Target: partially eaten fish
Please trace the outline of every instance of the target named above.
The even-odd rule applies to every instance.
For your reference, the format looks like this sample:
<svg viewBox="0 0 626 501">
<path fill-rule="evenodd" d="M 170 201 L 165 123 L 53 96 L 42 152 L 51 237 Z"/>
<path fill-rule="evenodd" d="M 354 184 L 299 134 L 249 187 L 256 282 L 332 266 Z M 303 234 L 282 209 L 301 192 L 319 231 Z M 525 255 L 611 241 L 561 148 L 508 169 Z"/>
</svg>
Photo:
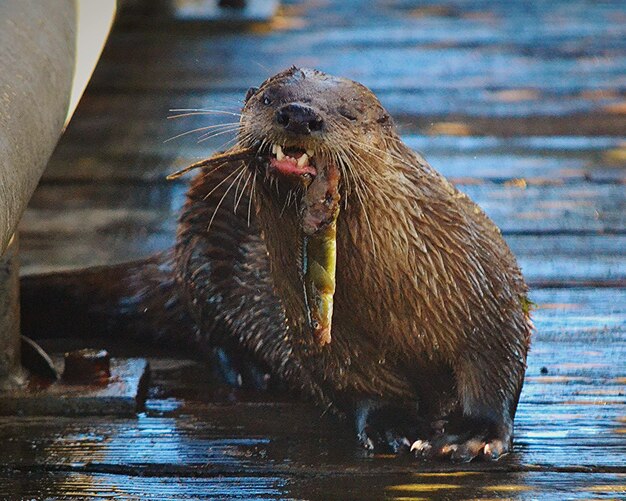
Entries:
<svg viewBox="0 0 626 501">
<path fill-rule="evenodd" d="M 323 346 L 331 341 L 331 333 L 334 295 L 336 283 L 336 257 L 337 253 L 336 236 L 340 197 L 338 187 L 340 175 L 336 165 L 331 162 L 320 169 L 302 199 L 301 222 L 303 235 L 302 250 L 302 269 L 307 317 L 315 338 L 319 345 Z"/>
</svg>

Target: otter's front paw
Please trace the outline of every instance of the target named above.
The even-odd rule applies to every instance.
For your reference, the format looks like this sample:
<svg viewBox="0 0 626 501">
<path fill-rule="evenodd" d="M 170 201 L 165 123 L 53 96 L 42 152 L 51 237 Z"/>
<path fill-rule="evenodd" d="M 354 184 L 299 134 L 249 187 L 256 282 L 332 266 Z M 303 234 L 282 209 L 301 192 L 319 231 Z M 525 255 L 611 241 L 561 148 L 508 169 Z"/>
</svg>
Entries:
<svg viewBox="0 0 626 501">
<path fill-rule="evenodd" d="M 445 433 L 440 436 L 428 441 L 418 440 L 413 443 L 410 450 L 416 454 L 416 456 L 426 458 L 448 458 L 455 462 L 469 462 L 475 458 L 479 458 L 485 460 L 496 460 L 509 452 L 509 440 L 505 441 L 500 439 L 487 439 L 484 434 L 475 435 L 467 434 L 461 435 L 447 434 Z"/>
</svg>

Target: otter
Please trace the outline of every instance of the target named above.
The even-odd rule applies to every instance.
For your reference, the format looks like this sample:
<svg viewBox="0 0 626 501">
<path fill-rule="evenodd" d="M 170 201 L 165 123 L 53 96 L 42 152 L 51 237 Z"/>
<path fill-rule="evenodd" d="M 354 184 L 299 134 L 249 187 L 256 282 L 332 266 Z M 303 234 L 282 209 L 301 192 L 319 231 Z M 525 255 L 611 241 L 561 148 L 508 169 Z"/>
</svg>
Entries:
<svg viewBox="0 0 626 501">
<path fill-rule="evenodd" d="M 90 298 L 85 324 L 93 314 L 105 315 L 110 330 L 147 331 L 159 340 L 204 347 L 224 347 L 244 353 L 273 375 L 338 415 L 354 420 L 358 441 L 368 449 L 410 450 L 423 457 L 446 457 L 453 460 L 496 459 L 511 450 L 513 422 L 524 377 L 532 329 L 525 282 L 515 259 L 495 225 L 481 209 L 403 143 L 391 118 L 372 92 L 359 83 L 311 69 L 291 67 L 246 93 L 236 144 L 193 178 L 181 216 L 174 251 L 132 266 L 87 271 L 79 280 L 67 274 L 24 280 L 25 329 L 34 327 L 34 303 L 55 291 L 55 297 Z M 311 259 L 326 262 L 320 268 L 327 287 L 319 294 L 318 274 L 311 276 Z M 234 184 L 240 191 L 229 196 Z"/>
</svg>

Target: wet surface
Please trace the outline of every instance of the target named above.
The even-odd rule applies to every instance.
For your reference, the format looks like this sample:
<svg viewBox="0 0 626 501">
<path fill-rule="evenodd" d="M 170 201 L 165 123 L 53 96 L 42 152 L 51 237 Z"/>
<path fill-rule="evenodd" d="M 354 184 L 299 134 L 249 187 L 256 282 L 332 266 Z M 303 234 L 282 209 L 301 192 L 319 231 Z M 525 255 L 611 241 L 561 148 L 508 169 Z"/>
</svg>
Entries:
<svg viewBox="0 0 626 501">
<path fill-rule="evenodd" d="M 25 273 L 122 261 L 152 254 L 171 245 L 187 179 L 167 183 L 164 176 L 218 150 L 231 136 L 225 134 L 196 144 L 203 131 L 164 141 L 196 128 L 228 123 L 237 117 L 222 114 L 196 115 L 167 121 L 168 109 L 205 107 L 236 112 L 248 87 L 291 64 L 306 65 L 359 80 L 372 87 L 399 123 L 405 140 L 482 206 L 502 229 L 532 286 L 537 328 L 517 417 L 514 453 L 493 464 L 420 463 L 409 457 L 371 456 L 357 447 L 351 429 L 311 405 L 284 395 L 249 393 L 233 390 L 212 379 L 207 365 L 156 350 L 106 344 L 114 356 L 149 355 L 154 375 L 145 413 L 133 418 L 0 418 L 0 498 L 205 499 L 620 499 L 626 496 L 626 131 L 626 10 L 621 2 L 525 2 L 435 1 L 423 6 L 405 0 L 374 2 L 286 2 L 271 25 L 257 25 L 241 33 L 182 23 L 151 23 L 149 19 L 121 16 L 94 78 L 52 160 L 23 221 L 21 239 L 23 269 Z M 45 346 L 61 351 L 73 343 L 55 340 Z"/>
<path fill-rule="evenodd" d="M 70 378 L 66 377 L 67 371 L 63 372 L 63 362 L 60 356 L 55 356 L 52 362 L 57 370 L 63 373 L 63 378 L 56 381 L 31 373 L 26 387 L 7 392 L 0 397 L 0 415 L 19 416 L 57 415 L 62 416 L 91 416 L 98 415 L 121 416 L 133 416 L 143 408 L 148 387 L 149 369 L 146 360 L 139 358 L 111 359 L 107 376 L 99 372 L 96 379 L 80 379 L 74 374 Z"/>
</svg>

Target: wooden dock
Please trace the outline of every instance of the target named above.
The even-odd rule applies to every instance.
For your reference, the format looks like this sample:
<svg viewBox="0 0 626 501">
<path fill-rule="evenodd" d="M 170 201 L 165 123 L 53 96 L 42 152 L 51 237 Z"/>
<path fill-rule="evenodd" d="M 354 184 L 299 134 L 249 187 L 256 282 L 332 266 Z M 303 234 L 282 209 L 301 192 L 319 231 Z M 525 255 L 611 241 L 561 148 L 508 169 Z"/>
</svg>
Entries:
<svg viewBox="0 0 626 501">
<path fill-rule="evenodd" d="M 206 365 L 174 354 L 151 357 L 154 376 L 146 411 L 135 418 L 0 418 L 0 499 L 416 499 L 626 499 L 626 7 L 622 1 L 525 1 L 433 0 L 425 4 L 400 0 L 325 2 L 286 1 L 274 21 L 235 30 L 197 23 L 155 21 L 130 15 L 120 17 L 92 81 L 35 194 L 21 226 L 22 268 L 29 273 L 117 262 L 146 256 L 170 246 L 187 181 L 166 182 L 165 175 L 213 152 L 231 137 L 225 135 L 197 143 L 203 131 L 180 135 L 193 129 L 232 121 L 228 114 L 200 115 L 168 120 L 172 108 L 207 108 L 237 112 L 247 89 L 293 63 L 356 79 L 373 89 L 398 123 L 406 141 L 482 206 L 499 227 L 516 255 L 531 286 L 536 328 L 523 394 L 517 415 L 514 453 L 492 464 L 423 463 L 410 458 L 366 454 L 356 446 L 351 429 L 313 406 L 278 395 L 252 394 L 228 388 L 211 379 Z"/>
</svg>

